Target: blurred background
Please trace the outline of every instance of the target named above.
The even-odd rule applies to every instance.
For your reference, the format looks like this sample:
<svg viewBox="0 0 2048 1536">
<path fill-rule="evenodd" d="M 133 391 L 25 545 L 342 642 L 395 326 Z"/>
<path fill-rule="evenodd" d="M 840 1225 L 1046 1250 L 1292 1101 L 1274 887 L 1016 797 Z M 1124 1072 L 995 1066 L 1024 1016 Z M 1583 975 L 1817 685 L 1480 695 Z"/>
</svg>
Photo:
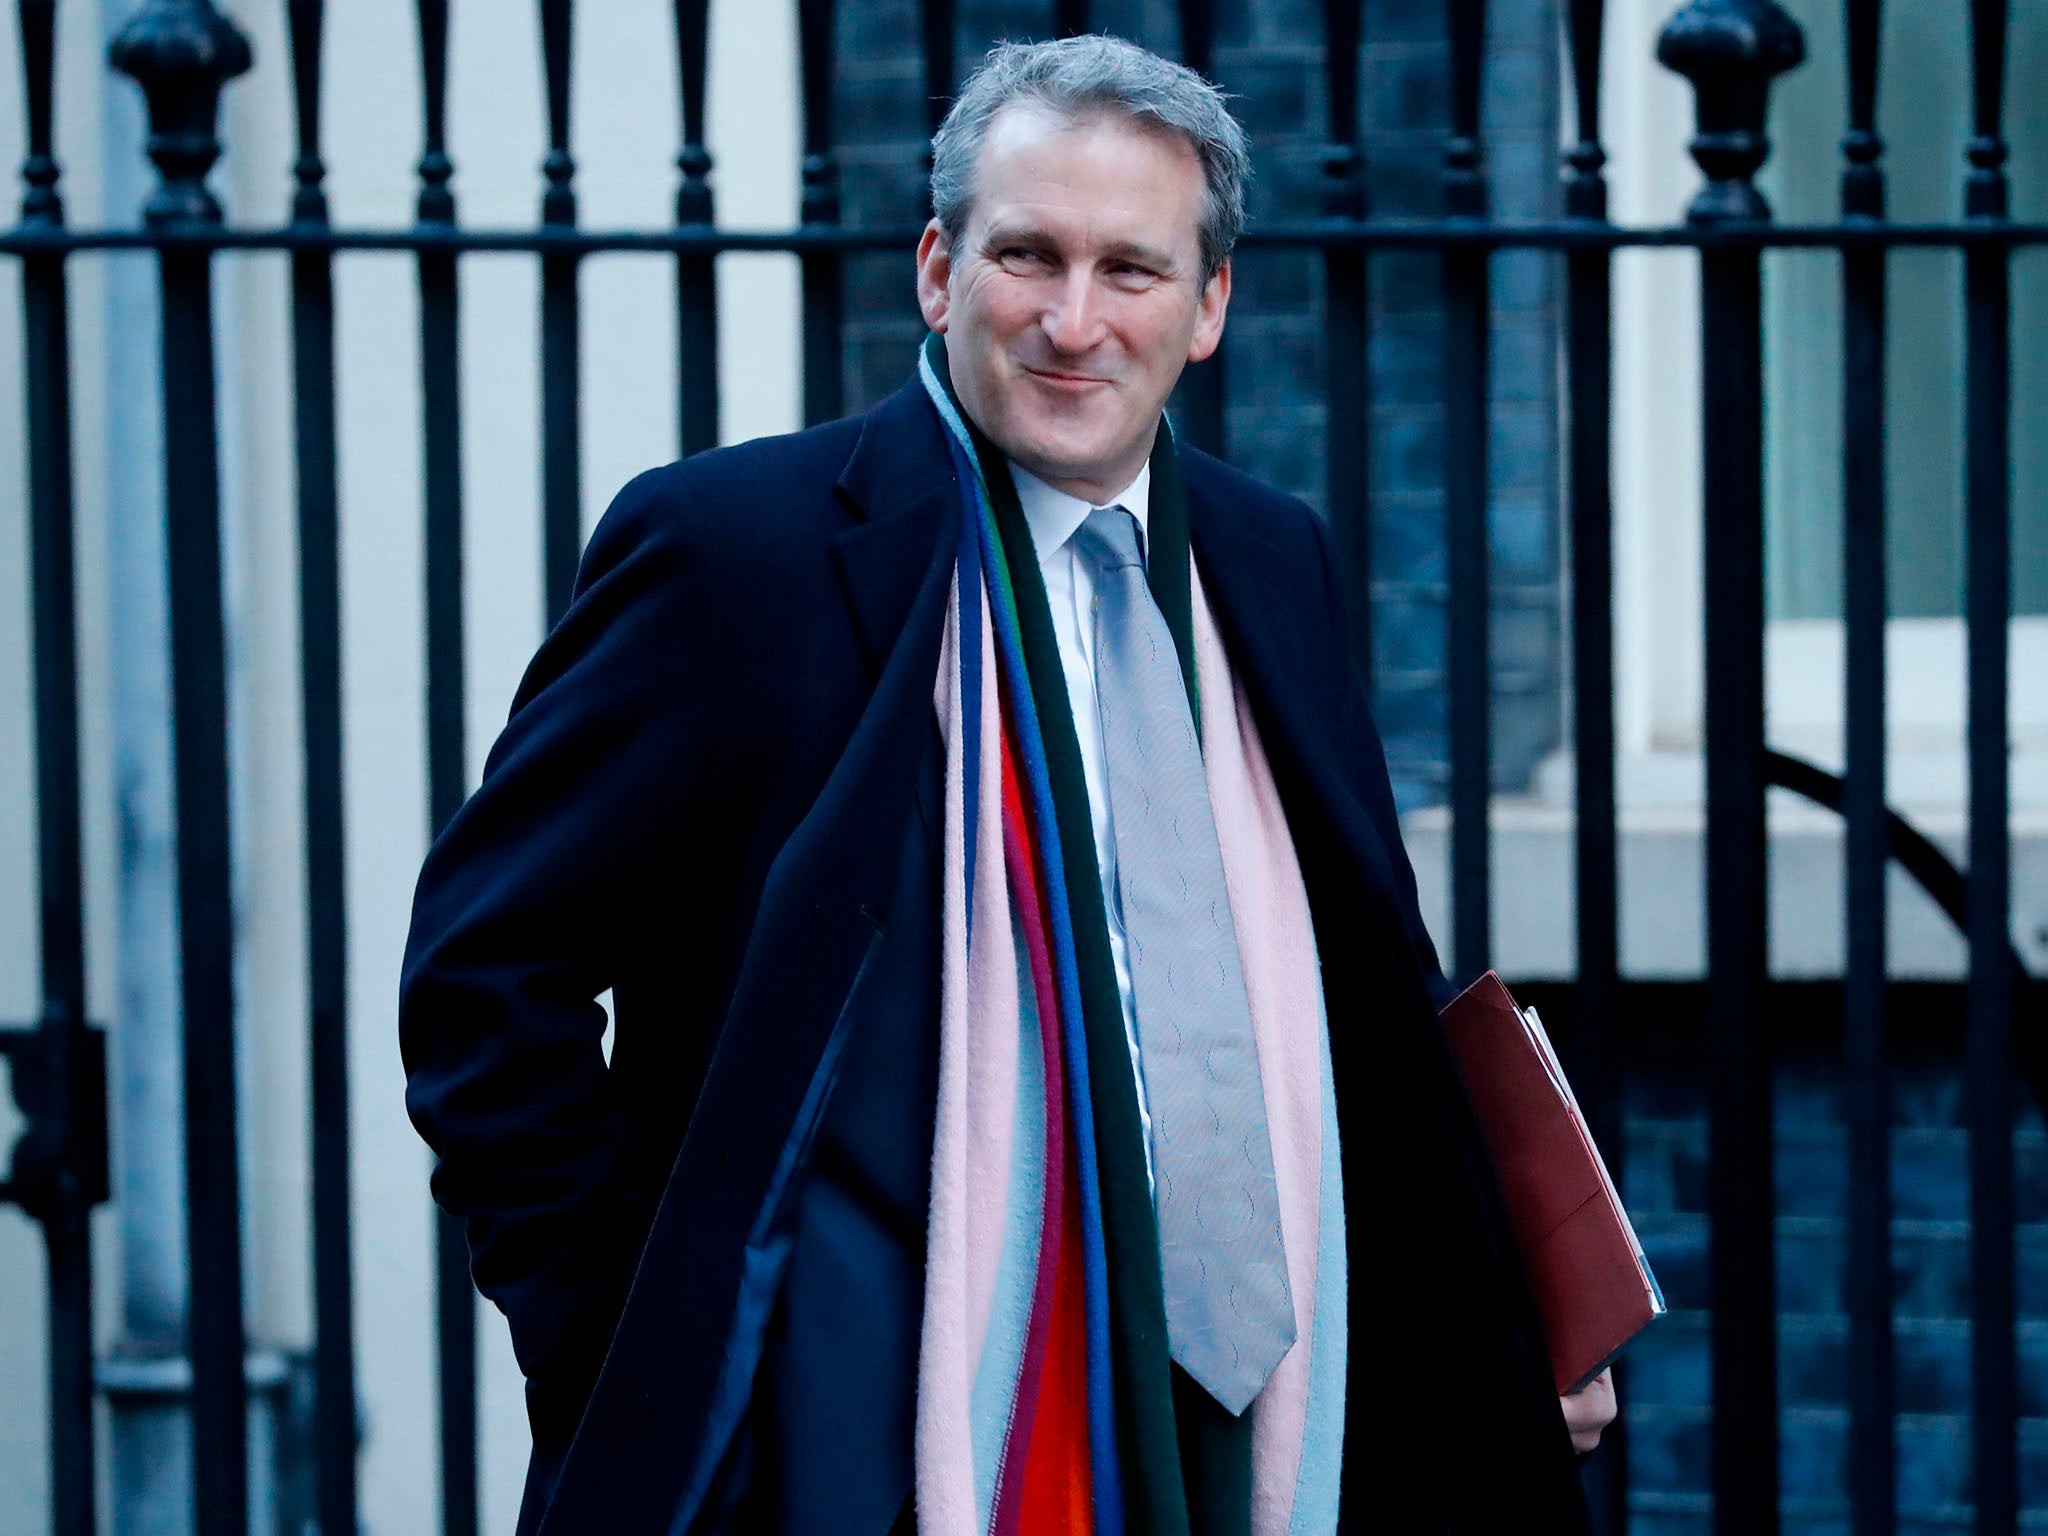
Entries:
<svg viewBox="0 0 2048 1536">
<path fill-rule="evenodd" d="M 509 1532 L 528 1449 L 517 1367 L 427 1197 L 428 1156 L 406 1122 L 392 1015 L 412 881 L 432 831 L 461 802 L 611 492 L 647 465 L 864 408 L 908 378 L 921 329 L 911 287 L 928 137 L 954 84 L 994 40 L 1104 29 L 1190 61 L 1234 95 L 1258 173 L 1224 352 L 1188 374 L 1172 409 L 1183 432 L 1305 499 L 1333 525 L 1432 931 L 1458 980 L 1493 965 L 1550 1019 L 1674 1310 L 1622 1360 L 1623 1421 L 1587 1475 L 1606 1532 L 2048 1532 L 2048 1008 L 2048 137 L 2048 11 L 1987 0 L 1615 0 L 605 0 L 604 5 L 23 0 L 0 23 L 0 161 L 22 167 L 20 222 L 0 229 L 0 889 L 1 1146 L 0 1531 Z"/>
</svg>

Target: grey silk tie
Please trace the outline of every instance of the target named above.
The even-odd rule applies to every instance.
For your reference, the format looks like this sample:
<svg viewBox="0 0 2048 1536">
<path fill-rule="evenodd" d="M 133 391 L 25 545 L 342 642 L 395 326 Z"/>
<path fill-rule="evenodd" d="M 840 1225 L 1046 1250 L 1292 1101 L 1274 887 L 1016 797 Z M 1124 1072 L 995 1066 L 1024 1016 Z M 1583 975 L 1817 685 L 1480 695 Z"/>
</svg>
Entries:
<svg viewBox="0 0 2048 1536">
<path fill-rule="evenodd" d="M 1150 1112 L 1166 1316 L 1171 1356 L 1234 1416 L 1255 1397 L 1296 1337 L 1255 1039 L 1198 743 L 1172 637 L 1146 582 L 1135 521 L 1121 506 L 1093 510 L 1076 536 L 1076 549 L 1096 567 L 1098 616 L 1095 668 L 1117 864 L 1117 889 L 1130 966 L 1141 1061 Z"/>
</svg>

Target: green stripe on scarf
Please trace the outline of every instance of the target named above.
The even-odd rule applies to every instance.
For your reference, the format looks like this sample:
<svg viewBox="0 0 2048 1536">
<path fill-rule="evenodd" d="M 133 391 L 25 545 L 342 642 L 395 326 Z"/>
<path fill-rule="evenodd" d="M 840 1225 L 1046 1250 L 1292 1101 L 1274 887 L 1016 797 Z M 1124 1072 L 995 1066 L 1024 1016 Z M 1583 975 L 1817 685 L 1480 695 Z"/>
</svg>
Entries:
<svg viewBox="0 0 2048 1536">
<path fill-rule="evenodd" d="M 1155 1217 L 1120 996 L 1112 961 L 1084 773 L 1039 562 L 1004 455 L 962 409 L 989 493 L 1045 747 L 1071 908 L 1089 1060 L 1110 1286 L 1112 1350 L 1130 1536 L 1246 1536 L 1250 1528 L 1251 1412 L 1234 1418 L 1170 1361 Z M 1189 534 L 1184 486 L 1170 428 L 1163 419 L 1153 448 L 1147 580 L 1173 638 L 1198 732 L 1201 718 L 1193 648 Z M 942 346 L 931 347 L 934 369 L 952 394 Z"/>
</svg>

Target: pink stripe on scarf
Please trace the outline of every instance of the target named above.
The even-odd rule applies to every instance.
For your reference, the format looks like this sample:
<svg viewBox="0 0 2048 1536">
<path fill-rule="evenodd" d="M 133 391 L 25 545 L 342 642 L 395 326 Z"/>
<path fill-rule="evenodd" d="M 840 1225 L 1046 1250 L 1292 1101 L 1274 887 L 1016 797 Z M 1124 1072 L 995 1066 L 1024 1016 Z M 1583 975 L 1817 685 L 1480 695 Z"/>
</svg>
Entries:
<svg viewBox="0 0 2048 1536">
<path fill-rule="evenodd" d="M 939 661 L 934 701 L 946 734 L 945 824 L 943 834 L 940 1066 L 915 1431 L 916 1496 L 920 1528 L 936 1533 L 970 1533 L 976 1523 L 972 1412 L 973 1382 L 989 1325 L 1003 1240 L 1013 1139 L 1021 1020 L 1016 984 L 1016 957 L 1000 837 L 1000 753 L 981 752 L 973 954 L 966 943 L 963 724 L 958 684 L 959 590 L 956 576 Z M 986 748 L 998 741 L 1000 727 L 990 615 L 985 592 L 976 595 L 982 606 L 981 740 Z"/>
<path fill-rule="evenodd" d="M 1319 978 L 1307 895 L 1272 774 L 1255 729 L 1249 700 L 1237 689 L 1198 575 L 1191 571 L 1194 645 L 1200 698 L 1204 701 L 1204 766 L 1257 1045 L 1298 1338 L 1253 1404 L 1252 1530 L 1260 1536 L 1284 1536 L 1290 1525 L 1306 1424 L 1318 1261 L 1322 1127 Z"/>
</svg>

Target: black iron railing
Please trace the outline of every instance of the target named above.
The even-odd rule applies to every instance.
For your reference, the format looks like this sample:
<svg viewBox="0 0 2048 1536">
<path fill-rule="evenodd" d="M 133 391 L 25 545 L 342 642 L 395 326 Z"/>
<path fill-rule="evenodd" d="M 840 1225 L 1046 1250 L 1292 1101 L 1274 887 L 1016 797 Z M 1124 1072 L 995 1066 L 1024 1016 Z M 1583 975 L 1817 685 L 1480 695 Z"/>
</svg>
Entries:
<svg viewBox="0 0 2048 1536">
<path fill-rule="evenodd" d="M 1843 994 L 1848 1102 L 1852 1106 L 1851 1319 L 1853 1509 L 1860 1533 L 1891 1530 L 1894 1519 L 1884 869 L 1897 831 L 1885 808 L 1885 503 L 1879 456 L 1858 450 L 1882 439 L 1887 253 L 1909 247 L 1957 251 L 1966 277 L 1969 944 L 1975 1530 L 2018 1528 L 2011 1083 L 2015 1008 L 2029 983 L 2009 952 L 2007 622 L 2010 611 L 2010 262 L 2019 248 L 2048 244 L 2048 223 L 2013 221 L 2001 135 L 2008 5 L 1974 0 L 1967 198 L 1956 223 L 1897 224 L 1885 219 L 1883 149 L 1875 134 L 1879 0 L 1848 0 L 1849 98 L 1839 221 L 1776 225 L 1756 183 L 1771 79 L 1800 60 L 1802 36 L 1771 0 L 1694 0 L 1670 20 L 1658 57 L 1692 83 L 1699 108 L 1693 155 L 1706 179 L 1684 223 L 1667 229 L 1609 223 L 1600 118 L 1600 0 L 1567 0 L 1563 55 L 1573 76 L 1574 137 L 1561 162 L 1564 215 L 1506 224 L 1491 215 L 1480 128 L 1485 0 L 1455 0 L 1450 11 L 1451 132 L 1443 145 L 1441 219 L 1375 220 L 1367 208 L 1360 119 L 1361 0 L 1323 4 L 1328 140 L 1320 217 L 1255 227 L 1246 249 L 1303 248 L 1321 254 L 1327 342 L 1326 502 L 1355 604 L 1357 655 L 1370 662 L 1371 579 L 1365 357 L 1374 253 L 1436 253 L 1446 303 L 1443 396 L 1451 613 L 1449 674 L 1455 970 L 1485 966 L 1489 912 L 1488 265 L 1507 248 L 1558 254 L 1575 717 L 1578 976 L 1570 1007 L 1582 1078 L 1607 1145 L 1617 1148 L 1618 968 L 1610 454 L 1611 260 L 1620 248 L 1682 248 L 1698 253 L 1704 356 L 1708 976 L 1712 1095 L 1713 1486 L 1720 1530 L 1777 1529 L 1778 1413 L 1774 1353 L 1763 742 L 1762 260 L 1778 248 L 1841 253 L 1844 366 L 1847 769 L 1837 799 L 1846 822 L 1849 947 Z M 49 1244 L 53 1523 L 66 1536 L 95 1530 L 88 1210 L 107 1196 L 103 1038 L 85 1018 L 67 264 L 90 253 L 153 251 L 161 280 L 166 508 L 174 679 L 196 1525 L 203 1534 L 247 1528 L 241 1227 L 237 1173 L 227 762 L 212 286 L 214 257 L 254 250 L 288 253 L 298 471 L 319 1515 L 322 1530 L 356 1529 L 333 263 L 353 252 L 414 254 L 420 302 L 419 366 L 424 419 L 427 774 L 430 820 L 438 830 L 461 805 L 466 772 L 458 334 L 461 258 L 479 252 L 531 252 L 541 268 L 542 563 L 548 612 L 564 608 L 580 550 L 579 272 L 599 252 L 669 253 L 675 259 L 681 443 L 686 453 L 718 437 L 716 255 L 730 250 L 793 254 L 800 261 L 805 416 L 824 420 L 842 407 L 846 259 L 913 245 L 917 227 L 847 228 L 833 134 L 834 0 L 797 0 L 802 89 L 801 227 L 734 233 L 715 226 L 705 120 L 708 0 L 677 0 L 682 136 L 674 225 L 597 231 L 578 224 L 570 153 L 570 0 L 540 0 L 548 146 L 538 222 L 515 230 L 465 228 L 458 220 L 446 147 L 446 0 L 419 0 L 423 143 L 414 224 L 392 230 L 336 227 L 329 219 L 319 141 L 323 5 L 286 0 L 297 125 L 296 191 L 281 227 L 228 227 L 207 188 L 221 90 L 251 59 L 241 35 L 207 0 L 148 0 L 113 47 L 112 64 L 142 87 L 158 181 L 138 228 L 74 230 L 65 223 L 53 153 L 54 0 L 19 0 L 29 151 L 20 224 L 0 233 L 0 255 L 20 262 L 27 354 L 26 464 L 33 556 L 42 1018 L 3 1036 L 28 1128 L 1 1193 L 42 1223 Z M 438 1317 L 443 1528 L 477 1528 L 474 1303 L 460 1228 L 438 1227 Z M 919 38 L 933 122 L 957 75 L 950 0 L 926 0 Z M 1189 378 L 1187 427 L 1199 442 L 1226 447 L 1222 360 Z M 1215 16 L 1208 0 L 1178 6 L 1182 54 L 1201 68 L 1214 54 Z M 1060 33 L 1089 25 L 1085 0 L 1060 0 L 1049 20 Z M 1626 1477 L 1608 1453 L 1611 1528 L 1620 1529 Z"/>
</svg>

